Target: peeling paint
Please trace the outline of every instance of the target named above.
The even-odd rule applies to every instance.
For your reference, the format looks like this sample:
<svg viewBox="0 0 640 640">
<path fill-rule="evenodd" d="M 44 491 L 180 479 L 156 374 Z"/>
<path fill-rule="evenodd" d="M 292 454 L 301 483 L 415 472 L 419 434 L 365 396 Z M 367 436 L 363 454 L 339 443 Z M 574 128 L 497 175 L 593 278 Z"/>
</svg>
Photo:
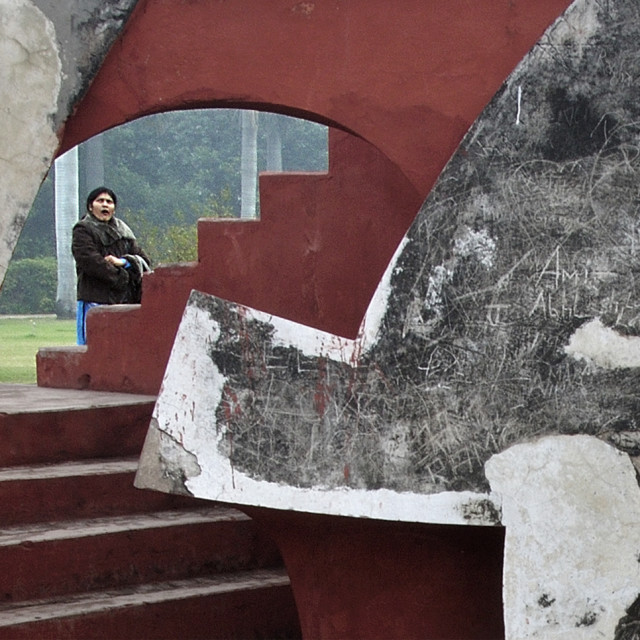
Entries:
<svg viewBox="0 0 640 640">
<path fill-rule="evenodd" d="M 309 18 L 315 10 L 315 2 L 300 2 L 291 7 L 291 12 L 295 14 L 299 14 Z"/>
<path fill-rule="evenodd" d="M 149 464 L 152 470 L 158 467 L 158 459 L 162 458 L 161 473 L 143 473 L 136 481 L 138 487 L 166 489 L 166 475 L 181 479 L 189 492 L 196 497 L 241 504 L 250 504 L 279 509 L 288 509 L 391 520 L 487 525 L 495 524 L 494 514 L 486 509 L 478 511 L 470 520 L 467 505 L 488 500 L 488 494 L 468 492 L 443 492 L 433 495 L 394 491 L 386 489 L 370 490 L 339 488 L 323 485 L 302 487 L 258 479 L 233 463 L 231 459 L 240 442 L 234 432 L 221 427 L 220 422 L 225 416 L 244 415 L 247 403 L 238 415 L 239 393 L 230 405 L 225 387 L 230 381 L 214 362 L 218 341 L 243 334 L 232 325 L 226 325 L 230 318 L 267 322 L 269 316 L 255 312 L 248 315 L 246 309 L 238 310 L 236 305 L 194 292 L 191 297 L 177 335 L 167 370 L 154 412 L 154 429 L 159 431 L 162 443 L 168 443 L 169 449 L 165 452 L 154 437 L 148 439 L 141 457 L 141 469 Z M 352 475 L 363 462 L 355 457 L 352 464 L 342 465 L 336 470 L 344 484 L 346 467 Z M 265 429 L 264 434 L 278 448 L 277 434 Z M 182 468 L 181 457 L 186 451 L 190 467 Z M 175 466 L 174 472 L 168 475 L 162 465 Z M 297 364 L 291 373 L 301 375 Z M 268 369 L 261 374 L 271 377 Z M 309 400 L 313 405 L 313 389 Z M 174 451 L 177 442 L 179 455 Z M 288 472 L 286 465 L 281 472 Z"/>
<path fill-rule="evenodd" d="M 502 522 L 506 529 L 504 571 L 504 600 L 507 637 L 522 640 L 537 638 L 612 638 L 617 623 L 636 597 L 640 586 L 636 558 L 640 542 L 640 499 L 635 470 L 628 457 L 595 438 L 584 436 L 556 436 L 542 439 L 534 443 L 517 445 L 490 459 L 485 468 L 491 484 L 493 501 L 501 505 Z M 581 635 L 572 635 L 579 627 Z"/>
<path fill-rule="evenodd" d="M 609 369 L 618 369 L 636 367 L 640 367 L 640 337 L 621 335 L 612 328 L 605 327 L 599 318 L 595 318 L 577 329 L 570 339 L 569 344 L 564 348 L 567 354 L 578 360 L 583 360 L 598 367 Z"/>
<path fill-rule="evenodd" d="M 494 501 L 487 499 L 472 500 L 462 505 L 462 511 L 463 517 L 466 521 L 485 524 L 490 523 L 496 525 L 501 524 L 501 512 Z"/>
<path fill-rule="evenodd" d="M 53 25 L 35 5 L 27 0 L 0 0 L 0 102 L 3 112 L 0 125 L 0 205 L 0 279 L 1 283 L 25 219 L 38 188 L 48 169 L 58 142 L 53 125 L 62 80 L 60 54 Z"/>
<path fill-rule="evenodd" d="M 468 258 L 473 258 L 486 268 L 491 268 L 494 264 L 496 245 L 495 240 L 490 237 L 486 229 L 473 230 L 468 227 L 464 226 L 458 233 L 454 239 L 453 254 L 458 257 L 463 259 Z"/>
<path fill-rule="evenodd" d="M 201 471 L 196 456 L 187 452 L 181 444 L 172 438 L 165 432 L 158 428 L 157 420 L 152 419 L 145 441 L 142 456 L 143 462 L 138 468 L 134 483 L 136 487 L 143 488 L 152 486 L 157 490 L 169 493 L 185 495 L 192 495 L 186 485 L 187 478 L 199 475 Z M 148 456 L 145 452 L 152 452 Z"/>
</svg>

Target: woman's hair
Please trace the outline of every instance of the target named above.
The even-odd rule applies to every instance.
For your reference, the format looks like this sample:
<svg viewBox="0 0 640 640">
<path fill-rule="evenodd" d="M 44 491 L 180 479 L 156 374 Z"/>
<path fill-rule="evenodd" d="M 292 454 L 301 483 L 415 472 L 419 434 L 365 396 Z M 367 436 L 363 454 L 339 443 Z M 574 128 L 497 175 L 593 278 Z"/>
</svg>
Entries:
<svg viewBox="0 0 640 640">
<path fill-rule="evenodd" d="M 92 190 L 88 195 L 86 205 L 87 211 L 91 211 L 91 206 L 93 202 L 97 197 L 103 193 L 107 193 L 113 200 L 115 206 L 117 206 L 117 197 L 114 191 L 106 187 L 102 186 Z"/>
</svg>

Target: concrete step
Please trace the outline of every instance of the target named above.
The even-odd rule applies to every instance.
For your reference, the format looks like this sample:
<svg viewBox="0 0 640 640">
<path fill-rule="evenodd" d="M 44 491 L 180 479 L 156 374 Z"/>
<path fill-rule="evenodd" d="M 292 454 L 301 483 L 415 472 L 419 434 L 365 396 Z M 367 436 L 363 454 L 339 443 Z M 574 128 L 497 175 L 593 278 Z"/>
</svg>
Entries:
<svg viewBox="0 0 640 640">
<path fill-rule="evenodd" d="M 172 638 L 300 638 L 300 629 L 292 592 L 282 568 L 282 559 L 273 542 L 241 511 L 206 501 L 137 489 L 132 484 L 155 401 L 155 396 L 45 388 L 28 385 L 0 385 L 0 550 L 0 639 L 43 638 L 128 640 Z"/>
<path fill-rule="evenodd" d="M 68 640 L 114 639 L 122 640 L 196 638 L 274 638 L 285 639 L 301 637 L 297 615 L 288 578 L 282 569 L 242 571 L 225 575 L 142 585 L 134 587 L 74 595 L 73 597 L 24 602 L 18 605 L 0 605 L 0 640 L 32 640 L 36 638 L 64 638 Z"/>
<path fill-rule="evenodd" d="M 0 531 L 0 601 L 15 602 L 109 588 L 115 588 L 147 582 L 189 578 L 217 573 L 275 566 L 281 563 L 277 550 L 271 542 L 262 538 L 250 518 L 236 509 L 216 506 L 206 509 L 167 511 L 114 517 L 12 526 Z"/>
<path fill-rule="evenodd" d="M 0 441 L 4 444 L 0 451 L 0 467 L 19 465 L 39 464 L 86 459 L 137 456 L 141 450 L 148 427 L 155 401 L 155 396 L 102 392 L 48 389 L 27 385 L 15 385 L 3 384 L 0 388 Z"/>
<path fill-rule="evenodd" d="M 30 465 L 0 468 L 0 525 L 5 526 L 38 522 L 99 517 L 183 508 L 211 507 L 211 502 L 134 488 L 133 483 L 138 462 L 136 457 L 118 459 L 92 460 L 43 465 Z"/>
</svg>

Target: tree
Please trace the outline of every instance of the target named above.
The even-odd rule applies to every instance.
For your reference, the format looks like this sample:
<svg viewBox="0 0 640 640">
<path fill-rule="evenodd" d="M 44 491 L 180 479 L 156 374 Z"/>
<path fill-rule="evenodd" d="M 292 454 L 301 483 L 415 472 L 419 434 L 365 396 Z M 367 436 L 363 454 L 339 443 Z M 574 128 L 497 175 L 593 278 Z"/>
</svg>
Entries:
<svg viewBox="0 0 640 640">
<path fill-rule="evenodd" d="M 54 198 L 55 208 L 56 247 L 58 280 L 56 298 L 56 313 L 58 318 L 69 318 L 74 316 L 76 304 L 76 276 L 74 260 L 71 251 L 72 228 L 78 218 L 79 203 L 78 196 L 78 148 L 74 147 L 61 156 L 55 161 L 54 172 L 55 194 Z"/>
<path fill-rule="evenodd" d="M 48 314 L 55 311 L 55 304 L 57 272 L 56 259 L 53 257 L 41 257 L 16 260 L 12 260 L 8 268 L 0 297 L 0 314 Z"/>
<path fill-rule="evenodd" d="M 150 115 L 107 131 L 81 145 L 79 151 L 80 174 L 79 179 L 80 194 L 84 194 L 99 184 L 105 184 L 115 190 L 119 197 L 119 214 L 130 209 L 133 229 L 137 229 L 136 218 L 144 212 L 150 222 L 161 230 L 171 227 L 179 219 L 183 224 L 193 225 L 199 217 L 218 214 L 211 210 L 210 203 L 224 201 L 224 215 L 240 216 L 241 202 L 241 159 L 242 119 L 237 109 L 197 109 Z M 319 124 L 282 115 L 261 112 L 258 129 L 257 158 L 259 170 L 278 171 L 280 155 L 283 171 L 327 171 L 327 128 Z M 52 170 L 33 206 L 14 252 L 14 259 L 56 255 L 54 211 L 54 182 Z M 104 180 L 86 175 L 90 169 L 93 142 L 103 144 Z"/>
<path fill-rule="evenodd" d="M 54 211 L 54 181 L 53 177 L 54 171 L 52 167 L 41 187 L 29 213 L 12 257 L 12 261 L 28 258 L 51 257 L 55 261 L 56 249 Z M 52 307 L 56 296 L 52 296 Z"/>
<path fill-rule="evenodd" d="M 103 185 L 105 180 L 103 134 L 98 134 L 82 144 L 84 160 L 83 164 L 84 174 L 84 185 L 87 192 Z"/>
<path fill-rule="evenodd" d="M 240 217 L 244 219 L 256 218 L 257 208 L 257 147 L 258 115 L 256 111 L 248 110 L 242 110 L 242 136 L 241 159 L 241 212 Z"/>
</svg>

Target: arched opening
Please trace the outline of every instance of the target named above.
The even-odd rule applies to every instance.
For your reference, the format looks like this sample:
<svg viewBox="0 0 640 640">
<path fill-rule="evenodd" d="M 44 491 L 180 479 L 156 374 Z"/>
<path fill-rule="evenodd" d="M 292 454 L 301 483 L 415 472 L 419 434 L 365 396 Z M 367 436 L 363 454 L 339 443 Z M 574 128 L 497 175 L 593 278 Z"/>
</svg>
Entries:
<svg viewBox="0 0 640 640">
<path fill-rule="evenodd" d="M 80 140 L 128 119 L 167 108 L 202 106 L 209 102 L 282 105 L 321 114 L 360 136 L 336 135 L 330 145 L 338 154 L 332 179 L 347 188 L 331 190 L 330 181 L 271 177 L 260 230 L 251 222 L 241 231 L 227 226 L 214 232 L 205 224 L 198 240 L 205 249 L 200 267 L 190 274 L 175 269 L 154 280 L 135 328 L 162 329 L 153 319 L 157 316 L 170 325 L 184 300 L 182 281 L 220 295 L 231 295 L 242 302 L 343 334 L 352 333 L 380 272 L 375 270 L 383 264 L 469 124 L 498 87 L 507 70 L 536 39 L 530 36 L 543 28 L 525 6 L 520 7 L 527 29 L 492 30 L 487 6 L 465 7 L 465 23 L 479 26 L 471 37 L 454 38 L 444 25 L 460 25 L 456 6 L 445 3 L 433 8 L 427 25 L 416 19 L 418 2 L 394 14 L 392 30 L 387 19 L 375 22 L 377 8 L 362 2 L 338 7 L 349 15 L 334 21 L 327 7 L 306 2 L 307 13 L 278 3 L 278 10 L 264 16 L 258 2 L 235 23 L 232 16 L 239 8 L 232 3 L 187 3 L 182 7 L 187 28 L 176 29 L 170 4 L 142 2 L 134 17 L 129 35 L 92 88 L 92 92 L 65 134 L 67 145 L 75 134 Z M 126 362 L 107 379 L 82 364 L 62 381 L 76 385 L 80 379 L 101 389 L 113 384 L 132 389 L 143 380 L 153 388 L 159 381 L 144 374 L 162 369 L 164 352 L 152 343 L 135 352 L 145 372 L 136 371 L 136 362 Z M 441 64 L 448 57 L 465 61 L 442 81 Z M 285 202 L 295 213 L 295 224 L 287 228 L 278 218 Z M 403 36 L 399 46 L 380 51 L 379 45 L 395 40 L 384 36 L 390 30 Z M 371 186 L 384 185 L 389 191 L 362 202 Z M 242 44 L 237 56 L 225 55 L 229 40 Z M 280 35 L 284 29 L 299 36 L 290 48 Z M 295 258 L 280 272 L 276 263 L 290 252 Z M 212 21 L 225 26 L 215 38 L 209 33 Z M 339 30 L 345 23 L 362 25 L 357 33 Z M 418 66 L 402 74 L 405 60 L 421 61 Z M 114 355 L 94 352 L 91 358 L 97 363 Z M 160 344 L 171 343 L 171 331 L 160 333 Z M 374 23 L 365 23 L 359 9 L 374 17 Z M 322 261 L 335 261 L 334 270 L 326 269 Z M 101 99 L 116 94 L 117 105 Z M 172 34 L 184 34 L 177 47 Z M 459 41 L 465 41 L 464 55 L 459 55 Z M 261 295 L 267 291 L 276 295 L 275 301 Z M 381 51 L 373 65 L 370 52 Z M 166 309 L 167 299 L 175 303 L 173 309 Z M 426 70 L 422 61 L 436 62 Z M 375 69 L 375 77 L 360 70 Z M 359 218 L 360 225 L 343 225 Z"/>
<path fill-rule="evenodd" d="M 173 5 L 140 1 L 136 6 L 119 41 L 112 48 L 61 135 L 61 152 L 100 132 L 138 117 L 169 110 L 237 106 L 307 116 L 331 126 L 329 173 L 324 177 L 270 175 L 261 180 L 261 225 L 211 230 L 205 223 L 198 231 L 199 265 L 189 276 L 182 272 L 183 292 L 189 286 L 340 335 L 354 336 L 382 272 L 426 196 L 470 124 L 517 63 L 567 1 L 559 0 L 551 7 L 518 6 L 517 10 L 483 6 L 465 7 L 463 21 L 457 5 L 441 4 L 428 9 L 413 0 L 391 16 L 384 4 L 355 3 L 344 6 L 307 3 L 249 3 L 246 7 L 198 2 L 183 4 L 178 16 Z M 173 292 L 174 318 L 186 298 Z M 506 19 L 518 23 L 517 36 L 504 26 Z M 459 54 L 461 32 L 467 33 L 464 55 Z M 157 375 L 146 388 L 157 389 Z M 442 73 L 445 59 L 448 72 L 444 83 Z M 171 330 L 161 338 L 171 343 Z M 172 281 L 177 287 L 178 273 L 172 273 Z M 153 371 L 162 369 L 162 356 Z M 157 283 L 157 292 L 169 285 Z"/>
<path fill-rule="evenodd" d="M 199 218 L 230 219 L 245 218 L 259 218 L 259 195 L 257 174 L 264 172 L 326 172 L 328 167 L 327 127 L 311 121 L 273 113 L 230 109 L 200 109 L 163 112 L 143 117 L 113 128 L 78 145 L 76 175 L 72 185 L 61 185 L 56 163 L 39 191 L 17 245 L 0 298 L 0 315 L 29 316 L 25 338 L 29 339 L 32 358 L 0 373 L 1 382 L 35 382 L 35 354 L 38 347 L 73 344 L 72 330 L 63 323 L 52 323 L 50 315 L 55 314 L 63 320 L 56 295 L 56 253 L 62 250 L 73 267 L 69 238 L 57 244 L 55 220 L 57 209 L 56 190 L 76 190 L 67 194 L 75 204 L 74 215 L 76 220 L 83 215 L 85 196 L 91 189 L 103 184 L 113 188 L 119 196 L 118 215 L 134 229 L 139 241 L 156 264 L 197 261 L 197 222 Z M 254 197 L 247 207 L 242 198 L 244 182 L 249 182 Z M 61 306 L 73 309 L 75 302 L 75 283 L 65 288 L 74 298 Z M 245 114 L 250 114 L 254 125 L 246 135 Z M 251 144 L 247 153 L 244 141 L 248 136 Z M 24 333 L 16 326 L 16 340 Z M 58 279 L 65 276 L 58 267 Z"/>
</svg>

